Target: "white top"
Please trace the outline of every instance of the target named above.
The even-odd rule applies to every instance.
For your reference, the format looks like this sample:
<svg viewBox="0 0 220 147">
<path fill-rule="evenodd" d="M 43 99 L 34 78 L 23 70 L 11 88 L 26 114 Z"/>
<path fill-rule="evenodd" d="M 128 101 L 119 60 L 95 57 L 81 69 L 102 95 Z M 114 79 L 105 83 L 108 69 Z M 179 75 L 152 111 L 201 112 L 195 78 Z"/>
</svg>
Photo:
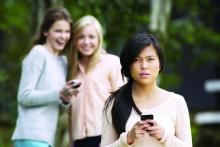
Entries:
<svg viewBox="0 0 220 147">
<path fill-rule="evenodd" d="M 102 134 L 101 147 L 130 147 L 128 146 L 137 147 L 147 147 L 145 146 L 154 147 L 192 147 L 192 139 L 191 134 L 190 121 L 188 109 L 185 101 L 183 97 L 174 93 L 170 93 L 169 97 L 166 101 L 159 105 L 151 109 L 140 110 L 144 113 L 153 114 L 154 116 L 154 120 L 165 129 L 165 134 L 163 138 L 159 141 L 152 137 L 151 137 L 146 133 L 144 137 L 136 140 L 132 145 L 127 145 L 127 133 L 133 126 L 136 122 L 140 120 L 140 117 L 133 108 L 126 124 L 126 132 L 122 133 L 118 139 L 115 131 L 112 125 L 111 115 L 110 110 L 107 115 L 108 120 L 107 122 L 106 116 L 103 123 Z M 178 138 L 175 136 L 179 136 Z"/>
<path fill-rule="evenodd" d="M 19 140 L 24 139 L 37 140 L 46 142 L 52 146 L 54 142 L 54 140 L 57 124 L 59 109 L 59 103 L 61 103 L 59 96 L 59 92 L 64 85 L 66 81 L 67 61 L 66 57 L 62 56 L 57 57 L 52 55 L 44 46 L 40 45 L 33 46 L 33 48 L 25 58 L 22 64 L 22 72 L 18 92 L 18 116 L 15 130 L 12 137 L 12 140 Z"/>
</svg>

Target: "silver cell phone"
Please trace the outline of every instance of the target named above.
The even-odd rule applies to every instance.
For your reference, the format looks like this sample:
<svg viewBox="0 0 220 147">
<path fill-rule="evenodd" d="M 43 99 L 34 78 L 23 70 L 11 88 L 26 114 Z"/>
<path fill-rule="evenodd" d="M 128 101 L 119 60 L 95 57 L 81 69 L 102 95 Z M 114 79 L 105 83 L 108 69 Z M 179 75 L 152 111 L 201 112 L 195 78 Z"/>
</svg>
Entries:
<svg viewBox="0 0 220 147">
<path fill-rule="evenodd" d="M 72 80 L 71 83 L 72 84 L 72 88 L 76 88 L 80 87 L 81 83 L 80 81 L 76 80 Z"/>
</svg>

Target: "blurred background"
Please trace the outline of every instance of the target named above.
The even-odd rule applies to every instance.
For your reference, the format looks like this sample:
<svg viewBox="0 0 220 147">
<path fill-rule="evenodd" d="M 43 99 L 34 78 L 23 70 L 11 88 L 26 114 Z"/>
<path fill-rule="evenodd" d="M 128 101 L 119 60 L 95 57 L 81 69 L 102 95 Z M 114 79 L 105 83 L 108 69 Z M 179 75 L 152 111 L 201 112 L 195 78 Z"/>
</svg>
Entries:
<svg viewBox="0 0 220 147">
<path fill-rule="evenodd" d="M 190 113 L 193 139 L 193 143 L 195 147 L 220 147 L 220 55 L 219 51 L 220 47 L 220 1 L 216 0 L 117 0 L 6 0 L 0 0 L 0 84 L 0 147 L 11 147 L 11 136 L 14 128 L 17 115 L 17 91 L 21 70 L 21 62 L 28 49 L 30 42 L 42 19 L 45 10 L 52 6 L 64 6 L 70 11 L 73 21 L 84 15 L 90 14 L 98 18 L 104 29 L 104 41 L 106 50 L 111 53 L 119 55 L 122 45 L 129 36 L 137 32 L 145 31 L 156 34 L 163 46 L 166 56 L 166 61 L 165 72 L 160 77 L 160 86 L 164 88 L 178 93 L 184 96 L 188 105 Z M 61 147 L 67 146 L 67 122 L 61 119 L 58 131 L 56 146 Z"/>
</svg>

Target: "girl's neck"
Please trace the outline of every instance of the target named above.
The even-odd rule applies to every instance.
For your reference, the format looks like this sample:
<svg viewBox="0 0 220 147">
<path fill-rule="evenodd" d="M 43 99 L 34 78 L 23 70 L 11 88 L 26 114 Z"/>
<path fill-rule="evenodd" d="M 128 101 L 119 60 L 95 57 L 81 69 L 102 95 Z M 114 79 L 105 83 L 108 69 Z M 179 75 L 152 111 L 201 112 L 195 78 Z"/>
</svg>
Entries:
<svg viewBox="0 0 220 147">
<path fill-rule="evenodd" d="M 158 87 L 156 83 L 155 83 L 151 85 L 145 86 L 138 84 L 134 83 L 132 87 L 132 96 L 134 101 L 136 105 L 139 109 L 150 109 L 155 107 L 159 105 L 165 101 L 169 97 L 169 93 L 166 91 Z"/>
<path fill-rule="evenodd" d="M 132 88 L 132 95 L 133 95 L 135 99 L 137 99 L 142 100 L 140 99 L 146 100 L 146 99 L 148 100 L 155 99 L 155 96 L 159 93 L 160 89 L 157 85 L 156 82 L 150 85 L 142 85 L 135 83 L 133 83 Z"/>
<path fill-rule="evenodd" d="M 90 57 L 87 57 L 81 56 L 79 60 L 82 65 L 84 68 L 85 69 L 87 69 L 90 61 Z"/>
<path fill-rule="evenodd" d="M 59 52 L 57 50 L 57 52 L 51 48 L 51 46 L 47 44 L 42 45 L 48 50 L 48 52 L 54 56 L 57 56 L 55 57 L 59 56 Z"/>
</svg>

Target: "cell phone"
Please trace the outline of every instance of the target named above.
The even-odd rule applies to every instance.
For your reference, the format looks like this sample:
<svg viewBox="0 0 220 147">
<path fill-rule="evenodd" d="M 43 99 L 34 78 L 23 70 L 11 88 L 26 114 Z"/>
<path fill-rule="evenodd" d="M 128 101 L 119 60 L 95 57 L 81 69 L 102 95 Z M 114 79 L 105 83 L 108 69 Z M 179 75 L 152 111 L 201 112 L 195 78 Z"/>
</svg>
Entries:
<svg viewBox="0 0 220 147">
<path fill-rule="evenodd" d="M 145 121 L 143 120 L 149 120 L 149 119 L 153 120 L 154 118 L 153 114 L 141 114 L 141 120 Z M 153 126 L 153 123 L 148 123 L 152 126 Z"/>
<path fill-rule="evenodd" d="M 80 87 L 81 83 L 80 81 L 76 80 L 72 80 L 71 83 L 72 84 L 72 88 L 76 88 Z"/>
<path fill-rule="evenodd" d="M 154 119 L 154 116 L 151 114 L 141 114 L 141 120 Z"/>
</svg>

